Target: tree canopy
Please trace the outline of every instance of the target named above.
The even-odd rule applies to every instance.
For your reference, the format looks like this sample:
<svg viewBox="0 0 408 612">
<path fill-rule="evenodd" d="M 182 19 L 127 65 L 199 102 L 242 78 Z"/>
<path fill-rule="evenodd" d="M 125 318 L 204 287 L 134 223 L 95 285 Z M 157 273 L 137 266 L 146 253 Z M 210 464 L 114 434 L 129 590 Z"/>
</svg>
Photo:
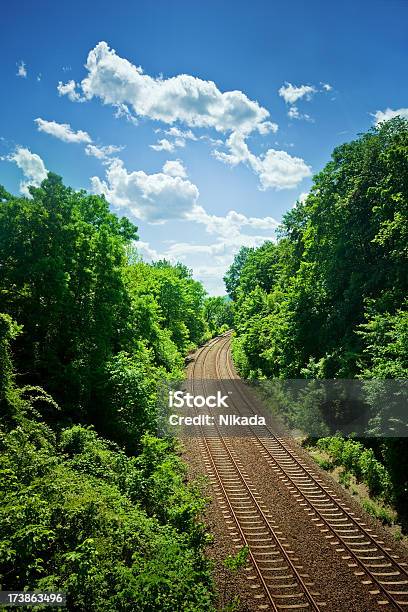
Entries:
<svg viewBox="0 0 408 612">
<path fill-rule="evenodd" d="M 407 315 L 408 265 L 408 121 L 398 117 L 380 125 L 357 139 L 336 148 L 329 163 L 315 177 L 308 197 L 285 215 L 275 243 L 267 242 L 257 249 L 240 251 L 226 276 L 226 286 L 234 297 L 234 315 L 236 335 L 233 345 L 235 363 L 245 378 L 351 378 L 406 379 L 408 375 Z M 397 505 L 406 522 L 408 480 L 401 468 L 408 459 L 408 446 L 405 440 L 386 439 L 382 442 L 372 443 L 378 455 L 390 469 Z M 380 406 L 384 403 L 379 390 L 370 400 Z"/>
<path fill-rule="evenodd" d="M 163 382 L 182 378 L 185 353 L 209 336 L 204 314 L 205 291 L 184 265 L 166 262 L 144 263 L 136 252 L 137 228 L 128 220 L 112 214 L 105 198 L 66 188 L 60 178 L 52 174 L 37 188 L 30 187 L 30 197 L 15 197 L 0 188 L 0 413 L 0 470 L 3 476 L 0 488 L 0 575 L 3 589 L 66 590 L 69 610 L 177 610 L 202 611 L 214 609 L 210 566 L 204 554 L 206 535 L 198 516 L 205 503 L 196 486 L 186 485 L 186 473 L 174 439 L 156 439 L 158 391 Z"/>
</svg>

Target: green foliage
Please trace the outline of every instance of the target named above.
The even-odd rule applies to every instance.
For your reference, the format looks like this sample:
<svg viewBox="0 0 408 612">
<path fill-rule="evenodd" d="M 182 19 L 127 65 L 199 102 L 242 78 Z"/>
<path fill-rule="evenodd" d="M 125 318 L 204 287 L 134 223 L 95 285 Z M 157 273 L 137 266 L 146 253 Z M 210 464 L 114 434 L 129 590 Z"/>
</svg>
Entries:
<svg viewBox="0 0 408 612">
<path fill-rule="evenodd" d="M 140 438 L 145 430 L 154 430 L 156 422 L 156 408 L 157 392 L 160 381 L 160 375 L 165 376 L 165 371 L 155 367 L 152 355 L 152 350 L 147 348 L 144 343 L 139 342 L 131 353 L 120 352 L 107 363 L 101 400 L 98 407 L 103 407 L 103 419 L 100 423 L 100 428 L 104 433 L 120 443 L 124 444 L 128 450 L 137 450 Z"/>
<path fill-rule="evenodd" d="M 2 297 L 2 310 L 24 327 L 16 345 L 16 365 L 19 371 L 24 373 L 24 383 L 41 385 L 72 413 L 85 415 L 90 406 L 95 381 L 100 374 L 104 363 L 112 354 L 118 344 L 130 340 L 126 323 L 130 306 L 122 276 L 121 268 L 125 265 L 125 244 L 137 237 L 135 227 L 125 218 L 119 219 L 109 211 L 108 204 L 103 197 L 89 195 L 65 187 L 59 177 L 50 174 L 39 188 L 30 188 L 32 198 L 10 197 L 0 206 L 0 260 L 5 264 L 0 267 L 0 290 Z"/>
<path fill-rule="evenodd" d="M 393 313 L 387 312 L 376 312 L 375 304 L 369 304 L 365 312 L 366 322 L 361 324 L 357 333 L 363 339 L 364 345 L 360 363 L 363 378 L 370 378 L 387 379 L 391 378 L 402 379 L 408 378 L 408 302 L 405 301 L 402 308 Z"/>
<path fill-rule="evenodd" d="M 30 188 L 31 198 L 15 197 L 5 193 L 0 211 L 0 259 L 6 263 L 0 267 L 0 287 L 5 315 L 18 321 L 20 333 L 16 343 L 15 358 L 21 381 L 28 388 L 41 387 L 55 399 L 61 409 L 54 419 L 66 424 L 79 420 L 94 424 L 100 432 L 114 439 L 131 451 L 137 450 L 142 432 L 156 428 L 156 388 L 164 380 L 173 380 L 183 377 L 183 356 L 204 339 L 207 329 L 204 314 L 205 291 L 184 265 L 161 261 L 151 265 L 141 262 L 132 244 L 137 237 L 135 227 L 126 219 L 119 219 L 111 213 L 106 199 L 66 188 L 59 177 L 50 174 L 39 188 Z M 50 417 L 50 404 L 47 408 L 44 392 L 35 404 L 45 416 Z M 0 398 L 5 396 L 9 377 L 3 376 L 4 386 Z M 7 369 L 7 357 L 2 356 L 2 367 Z"/>
<path fill-rule="evenodd" d="M 380 382 L 386 379 L 405 381 L 408 377 L 408 219 L 408 121 L 397 116 L 334 150 L 330 161 L 314 179 L 309 195 L 286 214 L 279 229 L 277 245 L 267 242 L 259 248 L 241 251 L 225 277 L 227 288 L 233 298 L 236 336 L 233 341 L 234 361 L 241 375 L 247 378 L 319 378 L 323 379 L 352 378 L 375 379 L 376 384 L 366 385 L 368 402 L 376 409 L 377 421 L 370 423 L 369 435 L 375 435 L 388 429 L 395 437 L 395 423 L 390 419 L 400 398 L 390 398 L 389 387 Z M 403 440 L 390 437 L 375 443 L 375 460 L 369 452 L 361 462 L 354 457 L 356 446 L 345 446 L 345 462 L 359 470 L 373 492 L 392 489 L 394 502 L 407 529 L 408 523 L 408 476 L 405 468 L 408 458 L 407 435 Z M 387 475 L 374 463 L 378 458 L 385 464 Z M 307 423 L 307 415 L 299 413 L 297 421 Z"/>
<path fill-rule="evenodd" d="M 366 484 L 371 495 L 390 501 L 391 497 L 391 480 L 390 475 L 386 468 L 376 457 L 373 449 L 364 447 L 362 443 L 352 440 L 347 440 L 339 436 L 319 438 L 316 444 L 319 449 L 325 452 L 330 456 L 333 466 L 340 466 L 344 467 L 346 471 L 352 473 L 360 481 Z"/>
<path fill-rule="evenodd" d="M 172 341 L 177 350 L 183 353 L 201 341 L 206 330 L 204 319 L 204 304 L 205 292 L 201 284 L 193 279 L 189 270 L 180 264 L 173 266 L 168 262 L 162 261 L 151 265 L 141 262 L 136 262 L 126 270 L 127 282 L 134 307 L 140 316 L 144 311 L 151 310 L 147 324 L 147 330 L 149 342 L 159 357 L 163 343 Z M 160 326 L 168 331 L 168 335 L 157 333 Z M 139 319 L 139 329 L 144 332 L 144 320 Z"/>
<path fill-rule="evenodd" d="M 223 279 L 229 296 L 232 300 L 236 300 L 236 294 L 240 278 L 241 272 L 246 260 L 248 255 L 252 250 L 251 248 L 247 247 L 241 247 L 241 248 L 235 257 L 233 262 Z"/>
<path fill-rule="evenodd" d="M 395 520 L 394 514 L 390 510 L 370 499 L 364 499 L 362 503 L 363 508 L 372 516 L 379 520 L 385 525 L 390 526 L 394 524 Z"/>
<path fill-rule="evenodd" d="M 94 430 L 79 425 L 63 430 L 59 439 L 45 423 L 19 418 L 10 432 L 0 431 L 0 469 L 2 474 L 0 522 L 0 577 L 3 589 L 58 589 L 67 591 L 70 609 L 121 610 L 211 610 L 211 582 L 208 563 L 204 559 L 201 548 L 205 540 L 203 529 L 196 519 L 203 503 L 196 491 L 184 484 L 182 464 L 167 443 L 150 437 L 143 439 L 144 449 L 137 458 L 129 458 L 113 444 L 98 437 Z"/>
<path fill-rule="evenodd" d="M 204 303 L 204 317 L 212 336 L 218 335 L 232 328 L 234 320 L 233 309 L 233 303 L 229 298 L 218 296 L 216 297 L 207 297 Z"/>
<path fill-rule="evenodd" d="M 9 315 L 0 313 L 0 414 L 7 420 L 14 415 L 17 402 L 17 397 L 14 390 L 14 376 L 12 362 L 10 352 L 10 341 L 17 337 L 21 331 L 21 327 L 14 322 Z"/>
<path fill-rule="evenodd" d="M 156 430 L 158 387 L 183 375 L 183 355 L 201 341 L 208 331 L 204 316 L 205 291 L 184 265 L 165 262 L 149 265 L 140 260 L 131 244 L 137 237 L 133 224 L 112 214 L 104 198 L 66 188 L 59 177 L 50 174 L 39 188 L 30 188 L 30 198 L 13 197 L 0 187 L 0 292 L 4 314 L 0 314 L 0 538 L 0 579 L 3 589 L 62 590 L 67 592 L 69 610 L 213 611 L 210 567 L 202 550 L 208 538 L 199 518 L 204 502 L 197 485 L 187 485 L 185 469 L 173 440 L 159 440 L 150 434 Z M 16 387 L 9 343 L 14 337 L 14 355 L 23 387 Z"/>
<path fill-rule="evenodd" d="M 385 333 L 384 325 L 398 325 L 390 319 L 400 309 L 398 329 L 404 327 L 405 305 L 401 310 L 408 288 L 406 236 L 408 205 L 408 122 L 398 118 L 385 123 L 356 140 L 335 149 L 330 162 L 314 179 L 314 184 L 306 201 L 298 204 L 285 217 L 279 233 L 281 238 L 276 245 L 267 242 L 258 249 L 247 252 L 234 263 L 226 277 L 234 279 L 235 318 L 238 335 L 243 337 L 241 345 L 246 354 L 250 372 L 260 370 L 269 377 L 298 377 L 303 375 L 312 363 L 319 364 L 318 371 L 322 378 L 353 377 L 372 365 L 366 342 L 373 340 L 373 334 Z M 406 341 L 402 339 L 398 345 L 396 332 L 395 341 L 384 360 L 391 369 L 391 352 L 406 356 Z M 395 369 L 387 374 L 396 375 L 399 370 Z M 364 353 L 366 362 L 360 362 Z M 385 316 L 388 322 L 379 320 Z"/>
<path fill-rule="evenodd" d="M 233 572 L 237 571 L 246 565 L 249 553 L 249 547 L 246 545 L 241 548 L 236 555 L 228 555 L 224 561 L 224 566 L 229 570 Z"/>
</svg>

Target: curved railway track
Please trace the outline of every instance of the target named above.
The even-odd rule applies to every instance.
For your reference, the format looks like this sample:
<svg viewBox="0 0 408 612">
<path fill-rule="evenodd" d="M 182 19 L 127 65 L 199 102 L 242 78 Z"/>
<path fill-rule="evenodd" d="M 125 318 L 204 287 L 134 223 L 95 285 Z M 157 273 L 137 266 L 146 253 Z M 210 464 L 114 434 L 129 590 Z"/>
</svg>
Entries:
<svg viewBox="0 0 408 612">
<path fill-rule="evenodd" d="M 286 485 L 296 501 L 308 514 L 311 519 L 347 565 L 377 599 L 378 605 L 404 611 L 408 610 L 408 574 L 406 566 L 363 521 L 325 484 L 314 470 L 281 438 L 275 435 L 269 426 L 248 426 L 250 440 L 274 471 L 279 479 Z M 233 380 L 238 378 L 234 370 L 229 349 L 230 337 L 228 336 L 209 345 L 219 344 L 215 358 L 216 378 L 221 381 L 224 379 Z M 237 414 L 246 415 L 255 414 L 249 397 L 243 390 L 241 385 L 235 385 L 241 401 L 233 403 Z"/>
<path fill-rule="evenodd" d="M 248 545 L 250 564 L 246 568 L 253 595 L 258 609 L 279 611 L 290 610 L 309 610 L 318 611 L 327 604 L 321 601 L 321 596 L 313 590 L 314 583 L 299 563 L 299 559 L 290 547 L 278 526 L 274 525 L 271 514 L 262 502 L 239 458 L 229 443 L 216 426 L 216 436 L 213 427 L 198 426 L 200 431 L 200 444 L 206 467 L 212 475 L 212 483 L 216 485 L 218 490 L 217 497 L 236 549 Z M 211 347 L 217 342 L 212 342 L 200 350 L 193 364 L 190 380 L 191 390 L 194 394 L 201 383 L 202 391 L 206 394 L 205 375 L 205 366 Z"/>
</svg>

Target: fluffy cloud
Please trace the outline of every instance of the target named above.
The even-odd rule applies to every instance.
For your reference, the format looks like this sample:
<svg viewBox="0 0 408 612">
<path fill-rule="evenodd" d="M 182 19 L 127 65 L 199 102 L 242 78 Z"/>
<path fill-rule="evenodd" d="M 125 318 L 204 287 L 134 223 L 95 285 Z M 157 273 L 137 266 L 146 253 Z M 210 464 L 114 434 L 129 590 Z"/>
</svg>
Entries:
<svg viewBox="0 0 408 612">
<path fill-rule="evenodd" d="M 76 100 L 84 98 L 88 100 L 98 96 L 104 104 L 118 105 L 123 104 L 131 106 L 136 115 L 171 124 L 178 121 L 192 127 L 213 128 L 221 132 L 238 130 L 244 133 L 271 129 L 263 125 L 269 117 L 269 112 L 255 101 L 251 100 L 240 90 L 221 92 L 213 81 L 207 81 L 185 74 L 181 74 L 167 79 L 151 77 L 143 72 L 142 68 L 136 66 L 120 56 L 104 42 L 100 42 L 89 52 L 86 64 L 88 74 L 79 85 L 82 95 L 77 92 L 70 82 L 65 85 L 61 83 L 58 88 L 59 93 Z"/>
<path fill-rule="evenodd" d="M 145 258 L 149 260 L 154 261 L 165 258 L 164 254 L 160 254 L 157 250 L 150 246 L 149 242 L 142 241 L 138 241 L 134 243 L 141 255 Z"/>
<path fill-rule="evenodd" d="M 27 74 L 26 65 L 24 61 L 21 61 L 17 66 L 17 70 L 18 68 L 16 75 L 22 78 L 26 78 L 27 76 Z"/>
<path fill-rule="evenodd" d="M 202 281 L 210 293 L 215 295 L 225 293 L 222 279 L 226 271 L 233 261 L 234 256 L 241 246 L 257 247 L 267 240 L 274 240 L 278 221 L 270 217 L 248 217 L 231 209 L 225 216 L 209 214 L 201 205 L 194 204 L 191 210 L 184 215 L 184 222 L 188 221 L 205 226 L 207 234 L 213 236 L 213 242 L 206 244 L 170 241 L 159 251 L 146 242 L 137 242 L 136 245 L 142 256 L 149 260 L 156 260 L 165 258 L 173 262 L 180 261 L 187 264 L 193 271 L 195 278 Z"/>
<path fill-rule="evenodd" d="M 317 91 L 314 86 L 306 85 L 295 86 L 288 82 L 286 82 L 278 91 L 279 95 L 284 99 L 286 103 L 290 104 L 294 104 L 300 99 L 305 97 L 309 101 L 313 95 Z"/>
<path fill-rule="evenodd" d="M 376 125 L 379 125 L 381 122 L 389 120 L 397 116 L 399 116 L 403 118 L 408 119 L 408 108 L 402 108 L 394 110 L 388 107 L 385 111 L 378 110 L 374 115 Z"/>
<path fill-rule="evenodd" d="M 187 174 L 186 175 L 186 170 L 184 166 L 180 160 L 170 160 L 166 161 L 163 167 L 163 172 L 171 176 L 178 176 L 182 178 L 186 178 Z"/>
<path fill-rule="evenodd" d="M 299 120 L 313 121 L 309 114 L 304 113 L 300 113 L 297 107 L 295 106 L 291 106 L 288 111 L 288 117 L 292 119 Z"/>
<path fill-rule="evenodd" d="M 235 211 L 231 211 L 225 216 L 209 215 L 201 206 L 196 206 L 191 219 L 206 226 L 208 233 L 215 235 L 215 242 L 208 244 L 198 244 L 174 242 L 159 252 L 147 242 L 137 242 L 136 245 L 142 256 L 149 260 L 167 259 L 173 262 L 181 261 L 193 270 L 194 277 L 203 282 L 210 294 L 216 295 L 225 294 L 225 289 L 222 279 L 241 246 L 257 247 L 267 240 L 274 240 L 277 222 L 271 218 L 249 218 Z M 241 228 L 257 230 L 256 234 L 242 233 Z"/>
<path fill-rule="evenodd" d="M 82 98 L 80 94 L 76 90 L 76 84 L 74 80 L 71 80 L 64 84 L 60 80 L 57 87 L 58 92 L 60 96 L 66 95 L 69 99 L 74 102 L 84 102 L 86 98 Z"/>
<path fill-rule="evenodd" d="M 227 139 L 227 145 L 229 149 L 229 153 L 215 151 L 215 156 L 222 161 L 234 166 L 241 162 L 247 163 L 259 177 L 261 188 L 263 190 L 270 188 L 281 189 L 289 189 L 294 187 L 306 177 L 311 176 L 311 169 L 301 158 L 292 156 L 283 150 L 268 149 L 264 155 L 257 156 L 250 151 L 242 135 L 238 133 L 234 133 Z"/>
<path fill-rule="evenodd" d="M 248 217 L 231 209 L 225 216 L 221 216 L 208 214 L 201 205 L 195 205 L 190 213 L 187 214 L 187 219 L 204 225 L 208 233 L 221 236 L 232 244 L 236 244 L 236 238 L 241 236 L 241 228 L 245 228 L 273 233 L 279 224 L 273 217 L 265 217 L 261 218 L 255 217 Z"/>
<path fill-rule="evenodd" d="M 109 156 L 115 153 L 120 152 L 125 147 L 121 146 L 111 145 L 102 146 L 98 146 L 93 144 L 89 144 L 85 147 L 85 151 L 88 156 L 92 156 L 98 159 L 103 160 L 109 159 Z"/>
<path fill-rule="evenodd" d="M 311 170 L 301 158 L 293 157 L 282 151 L 270 149 L 258 157 L 250 151 L 247 144 L 247 137 L 254 132 L 263 135 L 276 132 L 279 126 L 269 120 L 269 111 L 238 90 L 221 92 L 214 83 L 184 74 L 168 78 L 155 78 L 145 74 L 143 70 L 121 57 L 104 42 L 100 42 L 89 52 L 86 64 L 87 76 L 77 86 L 70 81 L 65 85 L 60 83 L 58 91 L 73 100 L 89 100 L 97 96 L 104 103 L 129 112 L 129 106 L 136 115 L 169 124 L 177 122 L 191 128 L 209 128 L 228 135 L 226 143 L 228 152 L 213 151 L 216 158 L 232 165 L 244 162 L 258 175 L 261 189 L 288 189 L 294 187 L 305 177 L 310 175 Z M 165 133 L 166 137 L 149 146 L 157 151 L 173 152 L 176 148 L 185 146 L 186 140 L 198 140 L 193 131 L 172 125 Z M 287 101 L 295 101 L 302 97 L 308 98 L 316 91 L 315 87 L 304 85 L 296 87 L 288 83 L 280 91 Z"/>
<path fill-rule="evenodd" d="M 171 142 L 167 139 L 160 139 L 156 144 L 150 145 L 151 148 L 157 151 L 165 151 L 170 152 L 174 151 L 175 147 L 174 143 Z"/>
<path fill-rule="evenodd" d="M 182 130 L 174 126 L 169 129 L 163 132 L 172 139 L 165 138 L 160 140 L 155 144 L 149 146 L 157 151 L 164 151 L 171 152 L 178 148 L 185 147 L 187 140 L 197 140 L 197 138 L 191 130 Z M 157 129 L 156 132 L 161 132 L 164 130 Z"/>
<path fill-rule="evenodd" d="M 26 180 L 20 182 L 20 190 L 24 195 L 29 196 L 28 188 L 30 185 L 35 186 L 39 186 L 43 180 L 47 177 L 47 170 L 40 156 L 23 147 L 18 147 L 13 154 L 8 157 L 9 161 L 14 161 L 22 171 L 26 179 Z"/>
<path fill-rule="evenodd" d="M 166 134 L 181 140 L 197 140 L 197 138 L 191 130 L 182 130 L 174 126 L 169 129 L 165 131 Z"/>
<path fill-rule="evenodd" d="M 74 143 L 90 143 L 92 140 L 88 133 L 82 130 L 74 131 L 69 124 L 61 124 L 54 121 L 48 121 L 38 118 L 34 120 L 37 125 L 38 130 L 49 134 L 65 142 Z"/>
<path fill-rule="evenodd" d="M 111 155 L 121 151 L 125 147 L 114 145 L 100 145 L 92 144 L 92 139 L 88 133 L 82 130 L 74 131 L 69 124 L 61 124 L 54 121 L 48 121 L 38 118 L 34 120 L 37 125 L 38 130 L 49 134 L 67 143 L 82 143 L 86 144 L 85 148 L 85 152 L 88 156 L 92 156 L 103 161 L 109 160 Z"/>
<path fill-rule="evenodd" d="M 138 121 L 136 117 L 132 114 L 127 105 L 122 103 L 115 105 L 116 107 L 115 118 L 119 118 L 123 117 L 129 122 L 136 126 L 138 125 Z M 85 101 L 85 98 L 81 98 L 81 101 Z"/>
<path fill-rule="evenodd" d="M 108 201 L 118 208 L 125 208 L 136 217 L 154 223 L 162 223 L 169 219 L 181 219 L 192 209 L 198 199 L 199 191 L 195 185 L 179 176 L 172 176 L 164 172 L 147 175 L 144 171 L 128 172 L 120 159 L 114 159 L 109 165 L 106 172 L 106 181 L 94 176 L 91 180 L 93 191 L 99 194 L 104 194 Z"/>
<path fill-rule="evenodd" d="M 323 90 L 327 92 L 332 91 L 333 87 L 328 83 L 322 83 L 322 86 Z"/>
</svg>

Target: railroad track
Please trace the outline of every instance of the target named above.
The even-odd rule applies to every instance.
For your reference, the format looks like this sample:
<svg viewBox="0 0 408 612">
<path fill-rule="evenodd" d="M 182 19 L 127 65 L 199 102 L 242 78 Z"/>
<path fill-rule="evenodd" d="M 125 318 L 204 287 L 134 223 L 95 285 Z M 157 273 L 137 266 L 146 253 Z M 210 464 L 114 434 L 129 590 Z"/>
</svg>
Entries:
<svg viewBox="0 0 408 612">
<path fill-rule="evenodd" d="M 286 485 L 298 504 L 305 510 L 324 536 L 363 584 L 368 586 L 370 594 L 377 597 L 377 603 L 381 606 L 392 607 L 402 612 L 408 610 L 408 579 L 407 564 L 399 560 L 399 556 L 394 554 L 363 520 L 354 513 L 288 445 L 281 437 L 276 436 L 269 426 L 248 426 L 250 440 L 274 471 L 279 479 Z M 219 347 L 216 354 L 215 367 L 217 379 L 237 380 L 229 350 L 230 338 L 218 341 Z M 236 412 L 243 415 L 255 414 L 251 400 L 240 385 L 236 385 L 236 389 L 242 401 L 233 403 Z"/>
<path fill-rule="evenodd" d="M 198 425 L 199 441 L 205 464 L 212 477 L 212 483 L 217 489 L 217 498 L 227 524 L 234 546 L 239 549 L 243 546 L 248 546 L 250 564 L 245 568 L 250 586 L 258 609 L 278 612 L 288 610 L 309 610 L 318 611 L 327 604 L 321 600 L 320 594 L 313 590 L 314 584 L 304 569 L 295 553 L 290 547 L 278 526 L 274 524 L 272 516 L 261 500 L 260 496 L 227 438 L 223 437 L 217 426 L 207 427 Z M 193 364 L 190 380 L 190 389 L 195 395 L 198 385 L 202 384 L 204 395 L 207 391 L 205 383 L 205 364 L 211 348 L 217 342 L 211 342 L 199 351 Z"/>
</svg>

